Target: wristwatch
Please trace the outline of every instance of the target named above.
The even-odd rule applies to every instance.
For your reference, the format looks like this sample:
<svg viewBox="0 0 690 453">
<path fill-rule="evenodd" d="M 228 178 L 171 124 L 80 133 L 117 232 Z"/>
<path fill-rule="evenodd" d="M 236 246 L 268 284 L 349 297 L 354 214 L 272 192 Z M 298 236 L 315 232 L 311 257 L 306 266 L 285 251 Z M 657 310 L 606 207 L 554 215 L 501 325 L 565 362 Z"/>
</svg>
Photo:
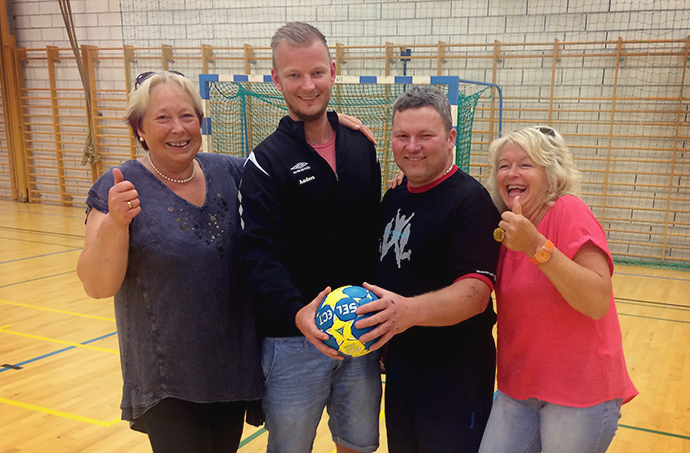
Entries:
<svg viewBox="0 0 690 453">
<path fill-rule="evenodd" d="M 554 244 L 549 240 L 547 240 L 546 244 L 537 248 L 534 255 L 529 261 L 535 264 L 540 264 L 548 262 L 551 257 Z"/>
</svg>

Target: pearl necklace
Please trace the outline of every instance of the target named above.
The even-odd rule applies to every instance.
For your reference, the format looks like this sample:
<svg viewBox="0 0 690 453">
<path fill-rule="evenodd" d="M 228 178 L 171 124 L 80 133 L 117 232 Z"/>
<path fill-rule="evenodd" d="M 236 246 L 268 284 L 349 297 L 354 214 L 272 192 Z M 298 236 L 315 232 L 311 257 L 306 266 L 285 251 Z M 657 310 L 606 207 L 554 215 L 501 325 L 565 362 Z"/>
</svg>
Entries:
<svg viewBox="0 0 690 453">
<path fill-rule="evenodd" d="M 181 179 L 179 180 L 171 178 L 165 175 L 156 168 L 151 159 L 149 154 L 147 154 L 148 160 L 155 172 L 164 179 L 174 183 L 182 184 L 190 182 L 194 178 L 196 169 L 196 159 L 193 160 L 193 170 L 191 176 L 185 179 Z"/>
<path fill-rule="evenodd" d="M 449 173 L 452 169 L 454 164 L 451 164 L 449 168 L 445 171 L 444 176 Z"/>
</svg>

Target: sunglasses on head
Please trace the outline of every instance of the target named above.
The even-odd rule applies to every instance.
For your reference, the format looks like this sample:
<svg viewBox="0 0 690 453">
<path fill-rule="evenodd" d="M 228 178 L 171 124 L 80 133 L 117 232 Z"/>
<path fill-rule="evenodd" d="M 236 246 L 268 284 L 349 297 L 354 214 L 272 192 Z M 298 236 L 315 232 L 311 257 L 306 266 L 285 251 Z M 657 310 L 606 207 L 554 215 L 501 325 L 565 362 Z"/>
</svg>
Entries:
<svg viewBox="0 0 690 453">
<path fill-rule="evenodd" d="M 149 71 L 140 74 L 136 77 L 134 86 L 135 90 L 143 83 L 148 79 L 155 75 L 162 73 L 162 72 L 153 71 Z M 183 73 L 173 70 L 164 71 L 181 77 L 186 78 Z"/>
<path fill-rule="evenodd" d="M 546 135 L 549 135 L 553 137 L 556 137 L 555 131 L 551 128 L 546 126 L 536 126 L 535 129 L 542 133 Z"/>
</svg>

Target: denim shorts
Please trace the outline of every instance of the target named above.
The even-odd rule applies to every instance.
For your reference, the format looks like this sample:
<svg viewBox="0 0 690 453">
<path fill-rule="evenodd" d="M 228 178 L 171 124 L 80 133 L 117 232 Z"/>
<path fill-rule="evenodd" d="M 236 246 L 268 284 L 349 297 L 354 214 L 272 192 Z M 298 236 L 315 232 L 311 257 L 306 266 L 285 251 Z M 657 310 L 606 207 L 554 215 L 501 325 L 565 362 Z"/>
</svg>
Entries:
<svg viewBox="0 0 690 453">
<path fill-rule="evenodd" d="M 612 440 L 617 429 L 622 399 L 615 399 L 598 404 L 594 406 L 581 408 L 559 405 L 532 398 L 525 400 L 516 400 L 498 390 L 482 441 L 479 453 L 576 453 L 580 452 L 601 453 L 606 451 Z"/>
<path fill-rule="evenodd" d="M 317 427 L 322 417 L 324 406 L 328 409 L 330 429 L 334 443 L 366 453 L 375 451 L 379 444 L 379 416 L 382 391 L 378 351 L 356 358 L 345 358 L 342 362 L 325 356 L 304 337 L 264 338 L 262 349 L 262 364 L 265 381 L 264 411 L 266 418 L 266 428 L 269 433 L 267 453 L 311 453 Z"/>
</svg>

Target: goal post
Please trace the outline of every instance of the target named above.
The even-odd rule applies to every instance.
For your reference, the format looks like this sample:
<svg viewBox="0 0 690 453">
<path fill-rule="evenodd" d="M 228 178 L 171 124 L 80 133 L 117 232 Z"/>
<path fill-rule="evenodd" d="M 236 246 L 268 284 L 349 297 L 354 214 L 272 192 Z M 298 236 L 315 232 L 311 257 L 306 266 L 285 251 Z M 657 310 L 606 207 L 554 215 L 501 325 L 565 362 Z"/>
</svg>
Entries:
<svg viewBox="0 0 690 453">
<path fill-rule="evenodd" d="M 332 90 L 328 109 L 355 116 L 371 129 L 377 142 L 377 152 L 382 169 L 383 181 L 388 181 L 398 170 L 394 162 L 390 140 L 392 108 L 395 99 L 408 88 L 415 85 L 430 85 L 439 88 L 448 98 L 457 134 L 455 150 L 455 163 L 466 172 L 469 167 L 472 127 L 476 105 L 479 99 L 494 84 L 464 80 L 454 76 L 338 76 Z M 199 78 L 200 92 L 203 101 L 204 115 L 202 129 L 205 151 L 246 157 L 261 141 L 275 130 L 281 118 L 288 113 L 282 94 L 274 86 L 270 75 L 201 74 Z"/>
</svg>

